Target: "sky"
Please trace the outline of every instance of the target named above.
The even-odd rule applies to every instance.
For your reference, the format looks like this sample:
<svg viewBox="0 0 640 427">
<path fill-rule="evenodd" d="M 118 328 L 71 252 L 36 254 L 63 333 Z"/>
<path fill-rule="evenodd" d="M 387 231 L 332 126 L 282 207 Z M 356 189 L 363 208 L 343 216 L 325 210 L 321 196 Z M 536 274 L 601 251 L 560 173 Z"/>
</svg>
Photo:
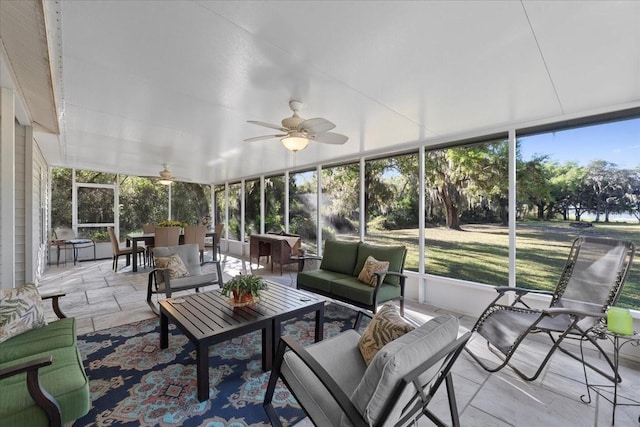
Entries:
<svg viewBox="0 0 640 427">
<path fill-rule="evenodd" d="M 640 166 L 640 119 L 633 119 L 594 126 L 590 126 L 552 133 L 548 133 L 520 138 L 521 143 L 521 152 L 523 160 L 528 160 L 537 154 L 548 154 L 550 159 L 561 164 L 572 160 L 583 167 L 593 160 L 604 160 L 615 164 L 622 169 L 634 169 Z"/>
</svg>

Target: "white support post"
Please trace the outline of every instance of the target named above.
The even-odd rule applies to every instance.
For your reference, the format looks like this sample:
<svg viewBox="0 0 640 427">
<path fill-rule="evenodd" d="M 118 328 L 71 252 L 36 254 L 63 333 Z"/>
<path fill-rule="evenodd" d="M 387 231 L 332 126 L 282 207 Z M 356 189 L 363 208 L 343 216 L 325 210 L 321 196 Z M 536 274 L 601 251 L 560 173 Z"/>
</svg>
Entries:
<svg viewBox="0 0 640 427">
<path fill-rule="evenodd" d="M 261 175 L 260 180 L 260 229 L 259 234 L 265 234 L 265 210 L 266 206 L 265 189 L 265 177 Z"/>
<path fill-rule="evenodd" d="M 168 219 L 170 220 L 174 219 L 172 217 L 172 185 L 174 184 L 170 184 L 166 186 L 168 187 Z"/>
<path fill-rule="evenodd" d="M 215 196 L 214 187 L 213 185 L 209 185 L 211 198 L 210 199 L 209 211 L 210 221 L 208 227 L 212 227 L 211 226 L 212 221 L 215 225 Z M 217 236 L 218 240 L 221 236 Z"/>
<path fill-rule="evenodd" d="M 76 170 L 75 167 L 72 171 L 72 229 L 75 237 L 77 235 L 78 219 L 77 220 L 78 208 L 78 194 L 76 180 Z M 117 227 L 116 230 L 117 233 Z"/>
<path fill-rule="evenodd" d="M 317 250 L 316 251 L 319 256 L 322 256 L 322 241 L 323 243 L 322 234 L 323 219 L 321 214 L 323 197 L 322 192 L 322 166 L 318 165 L 316 168 L 317 182 L 316 190 L 317 194 L 317 208 L 316 212 L 317 224 L 317 228 L 316 235 L 317 233 L 316 246 Z"/>
<path fill-rule="evenodd" d="M 225 190 L 224 196 L 225 202 L 224 223 L 225 225 L 224 230 L 225 240 L 227 240 L 228 242 L 229 236 L 229 184 L 227 181 L 225 184 Z"/>
<path fill-rule="evenodd" d="M 15 229 L 16 225 L 15 216 L 15 112 L 15 95 L 14 90 L 2 87 L 0 93 L 0 199 L 0 288 L 5 289 L 13 288 L 15 284 L 15 265 L 16 261 L 15 250 Z"/>
<path fill-rule="evenodd" d="M 425 202 L 426 192 L 425 183 L 425 147 L 421 146 L 419 150 L 419 232 L 419 260 L 419 275 L 418 300 L 421 304 L 425 302 L 427 293 L 425 274 L 425 258 L 426 254 L 425 247 Z"/>
<path fill-rule="evenodd" d="M 33 179 L 33 128 L 30 126 L 26 126 L 24 143 L 25 151 L 24 167 L 25 175 L 25 198 L 24 202 L 25 214 L 25 260 L 25 282 L 30 283 L 35 282 L 36 277 L 35 273 L 34 259 L 37 260 L 37 253 L 34 249 L 35 226 L 40 226 L 41 221 L 34 221 L 34 213 L 33 202 L 34 198 Z"/>
<path fill-rule="evenodd" d="M 359 217 L 360 225 L 359 229 L 360 241 L 364 242 L 365 240 L 366 217 L 365 206 L 365 171 L 366 163 L 364 157 L 360 157 L 359 178 L 359 207 Z"/>
<path fill-rule="evenodd" d="M 285 171 L 284 178 L 285 182 L 284 183 L 284 222 L 285 232 L 289 234 L 289 171 Z"/>
<path fill-rule="evenodd" d="M 515 129 L 511 129 L 508 134 L 509 170 L 508 176 L 509 186 L 509 210 L 508 214 L 509 228 L 509 286 L 514 287 L 516 286 L 516 189 L 516 136 Z M 512 291 L 510 294 L 510 299 L 514 298 Z"/>
<path fill-rule="evenodd" d="M 245 215 L 246 209 L 245 202 L 245 193 L 246 195 L 245 186 L 246 182 L 243 178 L 240 183 L 240 232 L 238 237 L 241 244 L 242 255 L 244 255 L 245 230 L 246 225 L 245 222 Z"/>
</svg>

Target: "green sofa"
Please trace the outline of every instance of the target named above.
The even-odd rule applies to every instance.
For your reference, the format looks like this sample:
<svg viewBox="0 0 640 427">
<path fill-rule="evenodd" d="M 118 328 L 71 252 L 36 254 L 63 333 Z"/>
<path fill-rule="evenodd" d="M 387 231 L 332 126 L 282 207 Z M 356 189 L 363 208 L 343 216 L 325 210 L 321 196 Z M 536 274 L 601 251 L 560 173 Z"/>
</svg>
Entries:
<svg viewBox="0 0 640 427">
<path fill-rule="evenodd" d="M 57 301 L 58 295 L 54 295 L 54 309 L 60 318 L 43 327 L 32 329 L 0 343 L 0 388 L 2 397 L 0 401 L 0 426 L 58 426 L 72 421 L 86 414 L 90 408 L 89 380 L 85 373 L 81 357 L 77 349 L 75 318 L 67 318 L 60 312 Z"/>
<path fill-rule="evenodd" d="M 404 293 L 406 276 L 402 274 L 407 250 L 404 246 L 379 246 L 358 242 L 351 242 L 327 240 L 324 246 L 323 258 L 319 269 L 298 273 L 297 280 L 297 288 L 319 294 L 363 308 L 370 310 L 375 313 L 379 305 L 389 300 L 399 300 L 401 313 L 404 316 Z M 375 287 L 358 281 L 358 276 L 363 267 L 368 256 L 373 256 L 376 260 L 389 262 L 389 271 L 383 276 L 376 274 L 377 282 Z"/>
</svg>

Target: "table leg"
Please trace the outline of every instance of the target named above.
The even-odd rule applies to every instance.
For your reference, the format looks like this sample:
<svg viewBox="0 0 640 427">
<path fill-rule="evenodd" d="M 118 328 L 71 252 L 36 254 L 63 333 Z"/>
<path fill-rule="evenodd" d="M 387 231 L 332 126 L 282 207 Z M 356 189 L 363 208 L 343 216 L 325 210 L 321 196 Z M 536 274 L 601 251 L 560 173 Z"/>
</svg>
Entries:
<svg viewBox="0 0 640 427">
<path fill-rule="evenodd" d="M 131 262 L 131 258 L 130 255 L 126 255 L 126 266 L 129 266 Z M 130 247 L 131 247 L 131 242 L 129 238 L 127 238 L 125 244 L 127 248 Z"/>
<path fill-rule="evenodd" d="M 137 240 L 133 238 L 132 245 L 132 270 L 133 272 L 137 272 L 138 263 Z"/>
<path fill-rule="evenodd" d="M 315 342 L 319 342 L 319 341 L 323 340 L 323 333 L 324 313 L 324 302 L 316 312 L 315 335 Z"/>
<path fill-rule="evenodd" d="M 280 335 L 280 322 L 274 319 L 274 321 L 265 326 L 262 330 L 262 367 L 263 371 L 271 370 L 272 366 L 274 353 L 277 347 L 277 341 L 275 341 L 275 336 L 277 335 L 279 341 Z M 274 341 L 276 344 L 274 347 Z"/>
<path fill-rule="evenodd" d="M 198 400 L 201 402 L 209 399 L 209 385 L 208 362 L 208 346 L 199 341 L 196 346 L 197 370 L 197 386 Z"/>
<path fill-rule="evenodd" d="M 168 347 L 168 318 L 161 310 L 160 315 L 160 348 L 164 349 Z"/>
</svg>

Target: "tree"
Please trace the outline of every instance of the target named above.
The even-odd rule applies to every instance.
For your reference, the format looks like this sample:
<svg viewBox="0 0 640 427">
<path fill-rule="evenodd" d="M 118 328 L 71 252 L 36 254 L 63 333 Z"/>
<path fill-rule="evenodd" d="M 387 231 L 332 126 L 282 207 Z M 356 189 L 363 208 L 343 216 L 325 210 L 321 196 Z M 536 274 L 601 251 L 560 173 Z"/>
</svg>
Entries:
<svg viewBox="0 0 640 427">
<path fill-rule="evenodd" d="M 599 222 L 601 213 L 605 213 L 605 222 L 608 222 L 607 198 L 612 196 L 619 184 L 619 178 L 617 175 L 617 169 L 615 164 L 601 160 L 591 161 L 587 167 L 586 175 L 585 177 L 587 182 L 591 187 L 593 192 L 591 205 L 588 209 L 596 214 L 595 222 Z"/>
<path fill-rule="evenodd" d="M 547 213 L 553 209 L 552 185 L 550 179 L 552 175 L 552 170 L 549 166 L 550 163 L 547 155 L 539 155 L 528 161 L 517 160 L 517 200 L 526 202 L 531 205 L 536 207 L 536 218 L 540 220 L 545 219 Z"/>
</svg>

